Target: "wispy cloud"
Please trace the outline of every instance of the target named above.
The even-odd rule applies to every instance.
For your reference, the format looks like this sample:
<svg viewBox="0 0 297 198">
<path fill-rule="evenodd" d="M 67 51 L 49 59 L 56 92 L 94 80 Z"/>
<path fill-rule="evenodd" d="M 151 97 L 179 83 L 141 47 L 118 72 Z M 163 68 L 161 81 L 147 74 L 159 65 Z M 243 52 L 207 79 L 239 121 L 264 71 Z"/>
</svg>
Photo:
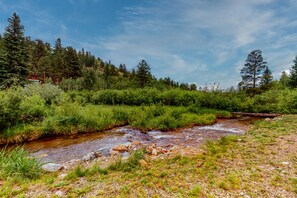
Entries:
<svg viewBox="0 0 297 198">
<path fill-rule="evenodd" d="M 111 23 L 99 28 L 109 29 L 102 35 L 85 35 L 77 33 L 75 38 L 73 29 L 81 31 L 80 27 L 73 27 L 73 24 L 90 25 L 90 30 L 96 26 L 99 20 L 108 20 L 105 18 L 99 19 L 84 17 L 79 17 L 73 13 L 65 15 L 62 19 L 55 16 L 46 8 L 41 9 L 28 6 L 24 0 L 18 0 L 17 9 L 32 13 L 37 23 L 30 27 L 30 33 L 41 36 L 41 39 L 50 40 L 59 37 L 68 44 L 78 48 L 84 48 L 91 51 L 98 56 L 106 60 L 110 60 L 116 64 L 125 63 L 130 68 L 135 67 L 140 59 L 144 58 L 151 64 L 153 74 L 159 77 L 170 76 L 176 80 L 186 82 L 195 82 L 201 85 L 211 82 L 220 82 L 225 87 L 237 84 L 240 79 L 240 71 L 249 52 L 256 49 L 261 49 L 264 56 L 276 77 L 284 70 L 289 68 L 297 50 L 297 17 L 295 13 L 297 9 L 297 0 L 286 0 L 282 1 L 272 0 L 254 0 L 246 1 L 228 0 L 216 1 L 194 0 L 173 0 L 137 1 L 127 0 L 112 16 L 118 17 Z M 101 0 L 83 1 L 67 0 L 67 6 L 72 6 L 79 12 L 79 7 L 96 6 L 99 12 L 103 4 L 107 10 L 112 4 Z M 0 0 L 0 9 L 5 10 L 9 1 Z M 74 24 L 66 23 L 70 21 Z"/>
</svg>

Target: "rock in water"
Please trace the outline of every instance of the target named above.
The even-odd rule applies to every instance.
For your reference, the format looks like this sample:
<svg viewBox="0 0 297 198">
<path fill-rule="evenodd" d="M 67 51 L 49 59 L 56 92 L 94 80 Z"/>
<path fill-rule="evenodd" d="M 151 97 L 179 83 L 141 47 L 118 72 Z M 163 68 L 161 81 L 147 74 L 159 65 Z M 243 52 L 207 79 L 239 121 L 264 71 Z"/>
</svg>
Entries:
<svg viewBox="0 0 297 198">
<path fill-rule="evenodd" d="M 49 172 L 56 172 L 63 169 L 64 167 L 63 165 L 59 164 L 52 163 L 49 163 L 42 165 L 42 169 Z"/>
<path fill-rule="evenodd" d="M 140 141 L 134 141 L 133 140 L 132 145 L 140 145 L 141 144 Z"/>
<path fill-rule="evenodd" d="M 117 151 L 123 153 L 121 152 L 125 152 L 128 151 L 127 147 L 123 145 L 120 145 L 115 147 L 111 150 Z"/>
</svg>

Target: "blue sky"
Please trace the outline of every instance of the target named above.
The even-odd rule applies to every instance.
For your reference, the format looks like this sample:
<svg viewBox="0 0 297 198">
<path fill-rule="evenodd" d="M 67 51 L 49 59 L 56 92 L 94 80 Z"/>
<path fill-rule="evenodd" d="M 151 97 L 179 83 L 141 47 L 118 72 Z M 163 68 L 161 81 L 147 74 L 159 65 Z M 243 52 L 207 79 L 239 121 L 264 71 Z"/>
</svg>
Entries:
<svg viewBox="0 0 297 198">
<path fill-rule="evenodd" d="M 275 78 L 279 78 L 281 72 L 289 69 L 297 52 L 297 0 L 222 0 L 218 1 L 210 0 L 53 0 L 49 1 L 43 0 L 0 0 L 0 32 L 3 33 L 7 23 L 7 19 L 14 11 L 21 17 L 22 23 L 25 27 L 25 34 L 33 39 L 41 39 L 52 44 L 60 36 L 63 46 L 72 46 L 78 49 L 82 48 L 107 61 L 109 60 L 117 66 L 121 63 L 125 63 L 129 69 L 134 68 L 141 59 L 145 59 L 150 65 L 153 73 L 156 77 L 164 77 L 168 76 L 179 82 L 196 83 L 199 87 L 209 83 L 219 82 L 225 88 L 235 85 L 241 80 L 240 71 L 249 52 L 256 49 L 261 49 L 264 57 L 272 71 Z"/>
</svg>

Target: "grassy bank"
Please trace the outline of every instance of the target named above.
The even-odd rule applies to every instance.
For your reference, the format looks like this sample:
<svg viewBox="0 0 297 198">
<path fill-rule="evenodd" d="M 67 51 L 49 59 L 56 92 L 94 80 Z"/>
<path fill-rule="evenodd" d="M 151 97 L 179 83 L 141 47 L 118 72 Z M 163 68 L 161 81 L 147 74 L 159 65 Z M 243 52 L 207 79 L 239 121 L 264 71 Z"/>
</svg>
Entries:
<svg viewBox="0 0 297 198">
<path fill-rule="evenodd" d="M 56 174 L 46 174 L 37 180 L 33 180 L 29 183 L 6 181 L 2 181 L 2 197 L 13 195 L 39 197 L 53 195 L 59 191 L 70 197 L 84 196 L 89 197 L 204 197 L 240 197 L 244 196 L 255 197 L 297 197 L 297 160 L 296 156 L 297 150 L 297 143 L 296 122 L 297 116 L 284 116 L 278 120 L 257 122 L 253 128 L 243 136 L 229 136 L 216 141 L 210 141 L 198 148 L 191 148 L 197 152 L 178 151 L 174 154 L 154 159 L 144 156 L 141 151 L 130 157 L 127 162 L 116 162 L 104 169 L 100 163 L 95 163 L 88 168 L 78 167 L 68 172 L 66 178 L 61 178 Z M 134 162 L 144 158 L 148 163 L 145 167 Z"/>
<path fill-rule="evenodd" d="M 222 118 L 227 118 L 231 116 L 230 112 L 207 109 L 205 109 L 198 107 L 181 107 L 159 106 L 115 106 L 93 105 L 89 104 L 81 105 L 75 102 L 65 102 L 59 105 L 52 105 L 45 109 L 45 116 L 40 120 L 22 123 L 19 123 L 4 130 L 0 136 L 2 143 L 11 142 L 19 142 L 36 139 L 44 137 L 98 131 L 103 131 L 117 126 L 128 125 L 141 130 L 146 131 L 155 129 L 164 131 L 196 125 L 203 125 L 215 123 L 217 117 Z"/>
</svg>

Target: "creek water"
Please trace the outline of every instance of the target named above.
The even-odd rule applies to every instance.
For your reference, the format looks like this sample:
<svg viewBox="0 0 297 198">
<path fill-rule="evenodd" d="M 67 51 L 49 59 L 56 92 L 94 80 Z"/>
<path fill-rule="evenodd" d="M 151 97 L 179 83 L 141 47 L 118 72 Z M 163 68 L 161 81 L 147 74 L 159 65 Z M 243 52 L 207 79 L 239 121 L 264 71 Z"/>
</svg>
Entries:
<svg viewBox="0 0 297 198">
<path fill-rule="evenodd" d="M 243 134 L 249 127 L 253 123 L 261 118 L 243 117 L 239 119 L 220 119 L 215 124 L 206 126 L 195 126 L 191 128 L 181 129 L 173 131 L 163 132 L 154 130 L 146 133 L 141 133 L 140 131 L 132 129 L 128 126 L 121 127 L 103 132 L 91 133 L 86 133 L 68 136 L 50 138 L 29 142 L 24 145 L 24 148 L 28 150 L 32 156 L 39 158 L 43 162 L 48 162 L 61 163 L 76 159 L 80 159 L 87 154 L 96 151 L 100 151 L 102 155 L 109 155 L 111 149 L 116 146 L 121 144 L 126 145 L 131 144 L 132 141 L 139 141 L 143 144 L 155 144 L 165 148 L 169 148 L 177 145 L 180 146 L 195 146 L 200 144 L 207 139 L 216 139 L 229 134 Z"/>
</svg>

